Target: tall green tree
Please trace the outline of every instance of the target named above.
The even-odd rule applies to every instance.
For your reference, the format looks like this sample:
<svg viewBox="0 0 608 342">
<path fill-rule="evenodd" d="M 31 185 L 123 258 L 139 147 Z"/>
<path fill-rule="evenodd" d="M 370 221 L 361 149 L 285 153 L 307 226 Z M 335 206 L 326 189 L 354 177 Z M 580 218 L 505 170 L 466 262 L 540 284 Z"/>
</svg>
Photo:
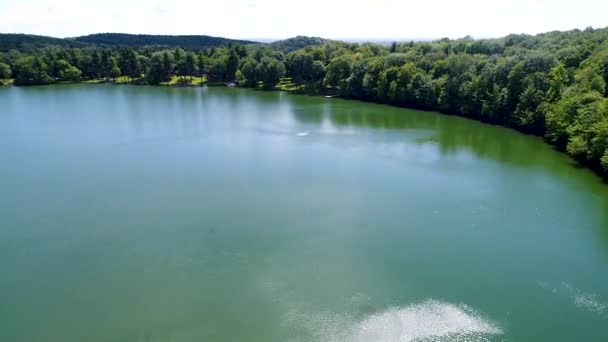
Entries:
<svg viewBox="0 0 608 342">
<path fill-rule="evenodd" d="M 285 73 L 285 67 L 283 63 L 277 59 L 268 57 L 264 57 L 261 61 L 256 68 L 256 72 L 263 84 L 263 89 L 271 89 L 275 88 L 278 83 Z"/>
<path fill-rule="evenodd" d="M 226 76 L 225 74 L 225 79 L 228 80 L 234 80 L 236 71 L 237 71 L 239 65 L 239 61 L 240 59 L 237 53 L 233 47 L 232 49 L 230 49 L 226 63 L 225 70 Z"/>
<path fill-rule="evenodd" d="M 228 74 L 227 69 L 227 58 L 224 56 L 223 58 L 213 59 L 209 67 L 208 75 L 208 80 L 211 82 L 222 82 L 226 81 L 226 75 Z"/>
<path fill-rule="evenodd" d="M 191 77 L 196 74 L 197 71 L 196 60 L 195 54 L 191 52 L 187 52 L 185 55 L 184 61 L 181 66 L 180 71 L 180 75 L 181 73 L 182 77 L 187 76 L 188 76 L 190 81 L 191 81 Z"/>
<path fill-rule="evenodd" d="M 314 61 L 312 55 L 302 51 L 298 51 L 292 53 L 287 56 L 286 65 L 287 72 L 294 78 L 292 79 L 296 82 L 310 81 L 313 76 L 313 63 Z"/>
<path fill-rule="evenodd" d="M 11 69 L 9 65 L 5 63 L 1 62 L 0 63 L 0 79 L 7 79 L 11 77 Z"/>
<path fill-rule="evenodd" d="M 118 67 L 124 76 L 128 78 L 131 83 L 133 79 L 136 79 L 140 77 L 142 73 L 142 67 L 137 53 L 131 48 L 126 48 L 121 51 L 118 61 Z"/>
<path fill-rule="evenodd" d="M 253 87 L 257 86 L 258 80 L 258 75 L 256 70 L 258 62 L 254 58 L 249 58 L 244 60 L 240 68 L 241 74 L 244 79 L 242 85 L 249 87 Z"/>
<path fill-rule="evenodd" d="M 157 85 L 170 79 L 170 73 L 172 66 L 168 56 L 168 52 L 157 52 L 151 55 L 149 71 L 147 75 L 147 79 L 149 83 L 153 85 Z"/>
<path fill-rule="evenodd" d="M 23 57 L 17 60 L 15 66 L 15 85 L 33 85 L 46 84 L 54 82 L 53 78 L 48 75 L 48 66 L 39 57 L 31 56 Z"/>
<path fill-rule="evenodd" d="M 174 60 L 169 52 L 165 51 L 162 54 L 162 69 L 163 79 L 167 80 L 170 79 L 170 78 L 174 71 Z"/>
<path fill-rule="evenodd" d="M 337 57 L 330 62 L 326 69 L 326 74 L 325 81 L 329 86 L 336 87 L 343 89 L 347 89 L 347 79 L 350 75 L 351 71 L 352 60 L 350 56 L 341 56 Z"/>
<path fill-rule="evenodd" d="M 82 73 L 79 69 L 72 65 L 65 59 L 62 59 L 57 62 L 58 72 L 58 78 L 62 81 L 75 82 L 79 82 L 81 78 Z"/>
</svg>

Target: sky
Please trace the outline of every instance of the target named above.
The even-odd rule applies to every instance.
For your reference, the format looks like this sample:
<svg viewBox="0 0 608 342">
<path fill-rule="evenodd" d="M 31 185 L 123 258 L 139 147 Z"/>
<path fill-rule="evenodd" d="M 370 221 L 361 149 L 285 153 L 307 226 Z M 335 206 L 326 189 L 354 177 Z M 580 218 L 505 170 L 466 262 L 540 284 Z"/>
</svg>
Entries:
<svg viewBox="0 0 608 342">
<path fill-rule="evenodd" d="M 608 0 L 388 0 L 164 0 L 0 0 L 0 33 L 26 33 L 60 37 L 69 37 L 104 32 L 114 32 L 148 34 L 200 34 L 232 38 L 275 39 L 304 35 L 338 39 L 401 40 L 409 39 L 458 38 L 470 35 L 477 38 L 498 37 L 513 33 L 537 33 L 555 30 L 583 29 L 589 26 L 596 28 L 608 26 Z"/>
</svg>

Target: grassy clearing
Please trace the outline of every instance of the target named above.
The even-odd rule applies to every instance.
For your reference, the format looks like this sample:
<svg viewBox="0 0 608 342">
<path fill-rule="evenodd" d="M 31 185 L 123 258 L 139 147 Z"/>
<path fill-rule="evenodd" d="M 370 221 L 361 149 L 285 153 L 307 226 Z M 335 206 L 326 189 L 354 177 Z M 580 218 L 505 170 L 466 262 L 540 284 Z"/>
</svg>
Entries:
<svg viewBox="0 0 608 342">
<path fill-rule="evenodd" d="M 290 78 L 282 78 L 278 84 L 277 83 L 276 89 L 285 91 L 294 92 L 300 91 L 304 89 L 304 84 L 302 84 L 294 83 L 292 79 Z"/>
<path fill-rule="evenodd" d="M 190 76 L 179 77 L 174 75 L 171 78 L 168 82 L 162 82 L 161 85 L 169 86 L 173 86 L 184 85 L 184 86 L 191 85 L 195 86 L 200 85 L 204 83 L 206 83 L 206 77 Z"/>
<path fill-rule="evenodd" d="M 125 84 L 136 83 L 141 79 L 133 79 L 126 76 L 120 76 L 120 77 L 113 79 L 106 79 L 102 78 L 96 79 L 86 79 L 81 81 L 81 83 L 90 84 L 110 83 L 119 84 Z"/>
<path fill-rule="evenodd" d="M 179 77 L 177 76 L 172 76 L 170 80 L 166 82 L 161 82 L 161 85 L 165 85 L 170 86 L 176 85 L 179 79 Z"/>
<path fill-rule="evenodd" d="M 115 79 L 106 79 L 102 78 L 92 79 L 84 79 L 79 82 L 63 81 L 55 82 L 61 84 L 81 83 L 84 84 L 102 84 L 106 83 L 117 84 L 132 84 L 136 85 L 147 84 L 146 78 L 142 77 L 133 79 L 126 76 L 121 76 Z M 161 83 L 160 85 L 167 86 L 199 86 L 207 83 L 207 77 L 191 76 L 186 76 L 182 78 L 173 75 L 169 81 Z M 13 79 L 0 79 L 0 85 L 12 85 L 14 81 Z"/>
<path fill-rule="evenodd" d="M 125 76 L 121 76 L 115 79 L 114 78 L 114 83 L 121 84 L 126 84 L 130 83 L 131 79 L 129 77 Z"/>
<path fill-rule="evenodd" d="M 92 84 L 104 83 L 107 81 L 103 79 L 86 79 L 84 80 L 83 80 L 79 83 Z"/>
<path fill-rule="evenodd" d="M 284 78 L 280 80 L 280 81 L 276 88 L 276 89 L 280 90 L 294 93 L 299 94 L 316 94 L 323 93 L 323 90 L 318 88 L 313 85 L 302 82 L 300 83 L 295 82 L 290 78 Z"/>
</svg>

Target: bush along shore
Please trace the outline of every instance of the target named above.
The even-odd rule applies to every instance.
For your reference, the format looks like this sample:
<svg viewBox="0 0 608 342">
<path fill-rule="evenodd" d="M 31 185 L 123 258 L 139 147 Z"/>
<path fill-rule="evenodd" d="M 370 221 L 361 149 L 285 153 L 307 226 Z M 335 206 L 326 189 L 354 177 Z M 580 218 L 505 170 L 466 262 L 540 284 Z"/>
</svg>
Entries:
<svg viewBox="0 0 608 342">
<path fill-rule="evenodd" d="M 278 89 L 296 93 L 333 95 L 400 106 L 438 111 L 514 128 L 526 133 L 542 136 L 547 141 L 604 177 L 608 176 L 608 29 L 587 29 L 562 32 L 552 32 L 536 35 L 510 35 L 502 38 L 477 40 L 467 37 L 455 40 L 443 39 L 430 42 L 396 42 L 388 46 L 369 43 L 356 44 L 303 37 L 294 38 L 277 44 L 254 44 L 182 49 L 157 46 L 129 47 L 88 46 L 79 48 L 43 44 L 17 49 L 5 49 L 0 45 L 0 82 L 19 86 L 70 82 L 166 85 L 174 86 L 233 85 L 271 90 Z"/>
</svg>

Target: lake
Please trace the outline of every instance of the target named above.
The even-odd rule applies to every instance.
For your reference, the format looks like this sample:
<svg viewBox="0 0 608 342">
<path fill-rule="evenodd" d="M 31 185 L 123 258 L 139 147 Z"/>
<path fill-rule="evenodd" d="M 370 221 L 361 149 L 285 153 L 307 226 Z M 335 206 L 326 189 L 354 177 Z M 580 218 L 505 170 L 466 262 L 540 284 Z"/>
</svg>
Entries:
<svg viewBox="0 0 608 342">
<path fill-rule="evenodd" d="M 181 341 L 361 341 L 608 341 L 608 186 L 591 172 L 578 166 L 538 138 L 453 116 L 339 99 L 229 88 L 175 88 L 99 85 L 61 85 L 29 88 L 0 87 L 0 341 L 22 342 Z"/>
</svg>

